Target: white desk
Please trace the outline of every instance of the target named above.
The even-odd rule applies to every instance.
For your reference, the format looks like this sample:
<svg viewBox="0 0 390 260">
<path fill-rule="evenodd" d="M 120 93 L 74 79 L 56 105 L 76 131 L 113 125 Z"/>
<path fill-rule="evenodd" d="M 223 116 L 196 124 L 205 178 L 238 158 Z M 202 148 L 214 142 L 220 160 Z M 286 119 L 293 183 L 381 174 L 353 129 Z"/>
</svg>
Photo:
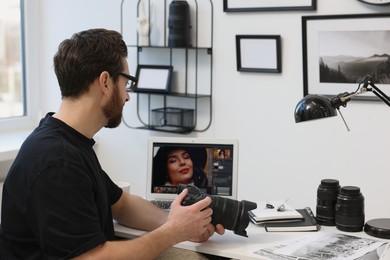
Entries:
<svg viewBox="0 0 390 260">
<path fill-rule="evenodd" d="M 266 248 L 280 244 L 284 241 L 293 239 L 308 235 L 308 232 L 266 232 L 264 228 L 250 223 L 247 229 L 248 238 L 236 235 L 231 230 L 226 230 L 225 234 L 221 236 L 215 233 L 206 243 L 181 242 L 174 247 L 215 255 L 238 259 L 265 259 L 253 252 L 263 248 Z M 138 230 L 131 229 L 115 223 L 114 226 L 116 235 L 120 237 L 132 238 L 143 235 L 146 232 Z M 342 232 L 333 227 L 322 226 L 320 232 L 334 232 L 361 237 L 378 239 L 368 235 L 364 232 Z M 390 253 L 387 252 L 386 257 L 381 259 L 390 259 Z"/>
</svg>

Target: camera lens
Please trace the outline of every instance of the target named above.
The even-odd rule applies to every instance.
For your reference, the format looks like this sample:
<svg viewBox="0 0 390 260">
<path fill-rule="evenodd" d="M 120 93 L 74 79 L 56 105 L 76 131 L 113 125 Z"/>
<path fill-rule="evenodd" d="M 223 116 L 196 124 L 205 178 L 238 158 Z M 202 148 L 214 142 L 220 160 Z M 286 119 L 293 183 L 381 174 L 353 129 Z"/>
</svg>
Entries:
<svg viewBox="0 0 390 260">
<path fill-rule="evenodd" d="M 317 196 L 316 217 L 317 223 L 321 225 L 330 226 L 335 226 L 335 210 L 337 199 L 340 189 L 339 181 L 334 179 L 323 179 L 317 190 Z"/>
<path fill-rule="evenodd" d="M 257 204 L 253 202 L 244 200 L 240 201 L 235 200 L 221 197 L 220 196 L 210 195 L 210 197 L 212 200 L 210 207 L 213 211 L 212 219 L 211 223 L 215 225 L 220 224 L 225 228 L 229 230 L 233 230 L 235 234 L 247 237 L 246 228 L 249 223 L 249 218 L 248 211 L 252 210 L 257 208 Z M 194 186 L 190 185 L 186 185 L 180 184 L 177 191 L 178 194 L 182 192 L 185 188 L 188 188 L 189 192 L 186 198 L 180 203 L 184 206 L 191 205 L 205 198 L 207 195 L 201 192 L 201 190 Z"/>
<path fill-rule="evenodd" d="M 213 199 L 210 207 L 213 209 L 212 221 L 210 222 L 215 225 L 218 224 L 222 224 L 226 229 L 235 231 L 233 233 L 243 236 L 247 236 L 246 232 L 245 230 L 249 223 L 248 211 L 252 210 L 258 207 L 256 203 L 244 200 L 240 201 L 230 199 L 217 196 L 209 196 Z"/>
<path fill-rule="evenodd" d="M 187 47 L 191 46 L 191 36 L 190 31 L 191 27 L 190 22 L 190 9 L 189 4 L 185 1 L 177 1 L 173 0 L 169 7 L 168 28 L 169 26 L 168 45 L 170 47 Z"/>
<path fill-rule="evenodd" d="M 212 222 L 215 225 L 219 223 L 223 225 L 226 229 L 233 230 L 235 226 L 236 222 L 239 217 L 239 202 L 233 200 L 221 198 L 217 196 L 209 196 L 212 198 L 212 202 L 211 207 L 213 209 Z M 228 218 L 222 216 L 224 216 L 231 216 Z"/>
<path fill-rule="evenodd" d="M 335 211 L 335 218 L 336 228 L 342 231 L 355 232 L 362 231 L 364 224 L 364 218 L 365 220 L 364 211 L 364 198 L 361 192 L 359 187 L 351 186 L 342 187 L 338 196 Z"/>
</svg>

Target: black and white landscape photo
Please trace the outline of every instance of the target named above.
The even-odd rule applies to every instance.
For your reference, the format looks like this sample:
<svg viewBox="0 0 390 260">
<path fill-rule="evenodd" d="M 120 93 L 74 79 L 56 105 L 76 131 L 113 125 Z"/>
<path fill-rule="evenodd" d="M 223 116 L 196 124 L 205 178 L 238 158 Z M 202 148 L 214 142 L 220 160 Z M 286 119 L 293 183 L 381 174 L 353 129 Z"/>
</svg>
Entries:
<svg viewBox="0 0 390 260">
<path fill-rule="evenodd" d="M 386 30 L 381 30 L 377 31 L 322 31 L 318 32 L 318 40 L 319 60 L 318 60 L 320 75 L 320 83 L 357 83 L 364 77 L 369 75 L 373 77 L 375 83 L 380 84 L 390 84 L 390 31 Z"/>
</svg>

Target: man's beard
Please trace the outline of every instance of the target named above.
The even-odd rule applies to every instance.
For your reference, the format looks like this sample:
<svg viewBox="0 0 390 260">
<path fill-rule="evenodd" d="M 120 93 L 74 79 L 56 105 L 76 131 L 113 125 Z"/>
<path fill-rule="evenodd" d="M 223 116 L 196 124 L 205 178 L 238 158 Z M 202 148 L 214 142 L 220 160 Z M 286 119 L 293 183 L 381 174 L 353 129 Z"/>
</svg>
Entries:
<svg viewBox="0 0 390 260">
<path fill-rule="evenodd" d="M 120 96 L 118 91 L 115 91 L 111 99 L 108 104 L 106 104 L 103 108 L 103 112 L 104 114 L 108 119 L 107 125 L 104 127 L 109 128 L 116 128 L 121 123 L 122 117 L 123 104 L 121 102 Z"/>
</svg>

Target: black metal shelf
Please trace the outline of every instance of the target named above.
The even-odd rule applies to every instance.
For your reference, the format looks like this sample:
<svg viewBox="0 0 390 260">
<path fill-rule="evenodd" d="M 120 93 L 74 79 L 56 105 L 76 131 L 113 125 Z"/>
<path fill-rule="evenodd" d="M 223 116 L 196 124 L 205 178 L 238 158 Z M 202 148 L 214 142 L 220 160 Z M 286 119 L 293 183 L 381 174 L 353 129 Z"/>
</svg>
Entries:
<svg viewBox="0 0 390 260">
<path fill-rule="evenodd" d="M 207 50 L 208 52 L 208 54 L 212 54 L 212 47 L 174 47 L 162 46 L 144 45 L 127 45 L 128 48 L 136 48 L 140 49 L 145 48 L 149 48 L 166 49 L 180 49 L 197 50 Z"/>
<path fill-rule="evenodd" d="M 192 98 L 190 99 L 197 98 L 211 98 L 212 95 L 204 94 L 197 94 L 179 93 L 172 92 L 168 93 L 157 93 L 159 92 L 153 93 L 147 93 L 137 92 L 138 95 L 149 95 L 166 96 L 178 97 L 185 98 Z"/>
<path fill-rule="evenodd" d="M 193 131 L 200 132 L 206 131 L 210 127 L 212 120 L 212 64 L 213 28 L 213 7 L 212 0 L 187 0 L 191 10 L 191 16 L 194 15 L 192 29 L 195 33 L 191 46 L 183 47 L 170 47 L 167 43 L 167 7 L 170 0 L 161 0 L 160 7 L 164 8 L 163 20 L 164 28 L 161 38 L 163 43 L 156 45 L 151 45 L 151 35 L 149 35 L 149 44 L 144 44 L 140 45 L 139 36 L 135 25 L 130 32 L 125 29 L 124 17 L 125 19 L 124 11 L 128 15 L 130 11 L 134 12 L 128 16 L 134 18 L 139 17 L 141 5 L 141 1 L 147 4 L 147 8 L 150 18 L 150 13 L 151 7 L 150 0 L 140 0 L 136 1 L 132 0 L 122 0 L 121 5 L 121 31 L 122 35 L 131 33 L 130 41 L 124 40 L 131 43 L 136 38 L 136 43 L 127 44 L 128 49 L 135 52 L 137 58 L 136 65 L 145 63 L 150 64 L 155 60 L 157 64 L 173 65 L 172 63 L 181 59 L 180 77 L 184 77 L 184 84 L 180 84 L 175 88 L 175 92 L 165 93 L 145 93 L 137 92 L 136 98 L 137 102 L 136 115 L 139 122 L 134 124 L 141 123 L 141 126 L 133 126 L 125 122 L 128 127 L 136 129 L 150 130 L 177 133 L 189 133 Z M 181 126 L 163 125 L 159 126 L 153 125 L 152 112 L 157 109 L 165 109 L 169 107 L 186 110 L 193 110 L 193 115 L 186 118 L 193 118 L 193 125 L 189 127 L 188 125 Z M 204 11 L 209 12 L 210 16 L 210 21 L 209 28 L 199 28 L 200 32 L 204 33 L 204 29 L 209 30 L 210 34 L 206 33 L 206 38 L 210 43 L 200 45 L 198 35 L 199 20 L 198 16 L 200 12 L 204 15 Z M 165 49 L 168 55 L 163 58 L 153 56 L 153 49 L 164 52 Z M 182 98 L 191 100 L 185 102 L 186 107 L 181 107 L 182 102 L 177 101 Z M 206 103 L 202 103 L 202 113 L 199 114 L 198 106 L 201 99 L 207 101 L 201 101 Z M 202 119 L 202 130 L 200 128 L 198 119 Z M 200 72 L 206 73 L 207 77 L 199 76 Z M 199 93 L 199 84 L 203 87 L 202 93 Z M 156 108 L 157 104 L 163 104 L 161 108 Z M 209 83 L 204 84 L 207 79 L 209 76 Z M 153 96 L 158 97 L 158 103 Z M 204 107 L 208 102 L 208 109 Z M 152 28 L 149 27 L 148 31 L 151 32 Z M 200 77 L 203 83 L 199 83 Z"/>
<path fill-rule="evenodd" d="M 164 126 L 142 126 L 140 127 L 136 127 L 136 129 L 147 130 L 152 130 L 156 131 L 174 133 L 187 134 L 191 133 L 194 129 L 195 128 L 183 127 Z"/>
</svg>

